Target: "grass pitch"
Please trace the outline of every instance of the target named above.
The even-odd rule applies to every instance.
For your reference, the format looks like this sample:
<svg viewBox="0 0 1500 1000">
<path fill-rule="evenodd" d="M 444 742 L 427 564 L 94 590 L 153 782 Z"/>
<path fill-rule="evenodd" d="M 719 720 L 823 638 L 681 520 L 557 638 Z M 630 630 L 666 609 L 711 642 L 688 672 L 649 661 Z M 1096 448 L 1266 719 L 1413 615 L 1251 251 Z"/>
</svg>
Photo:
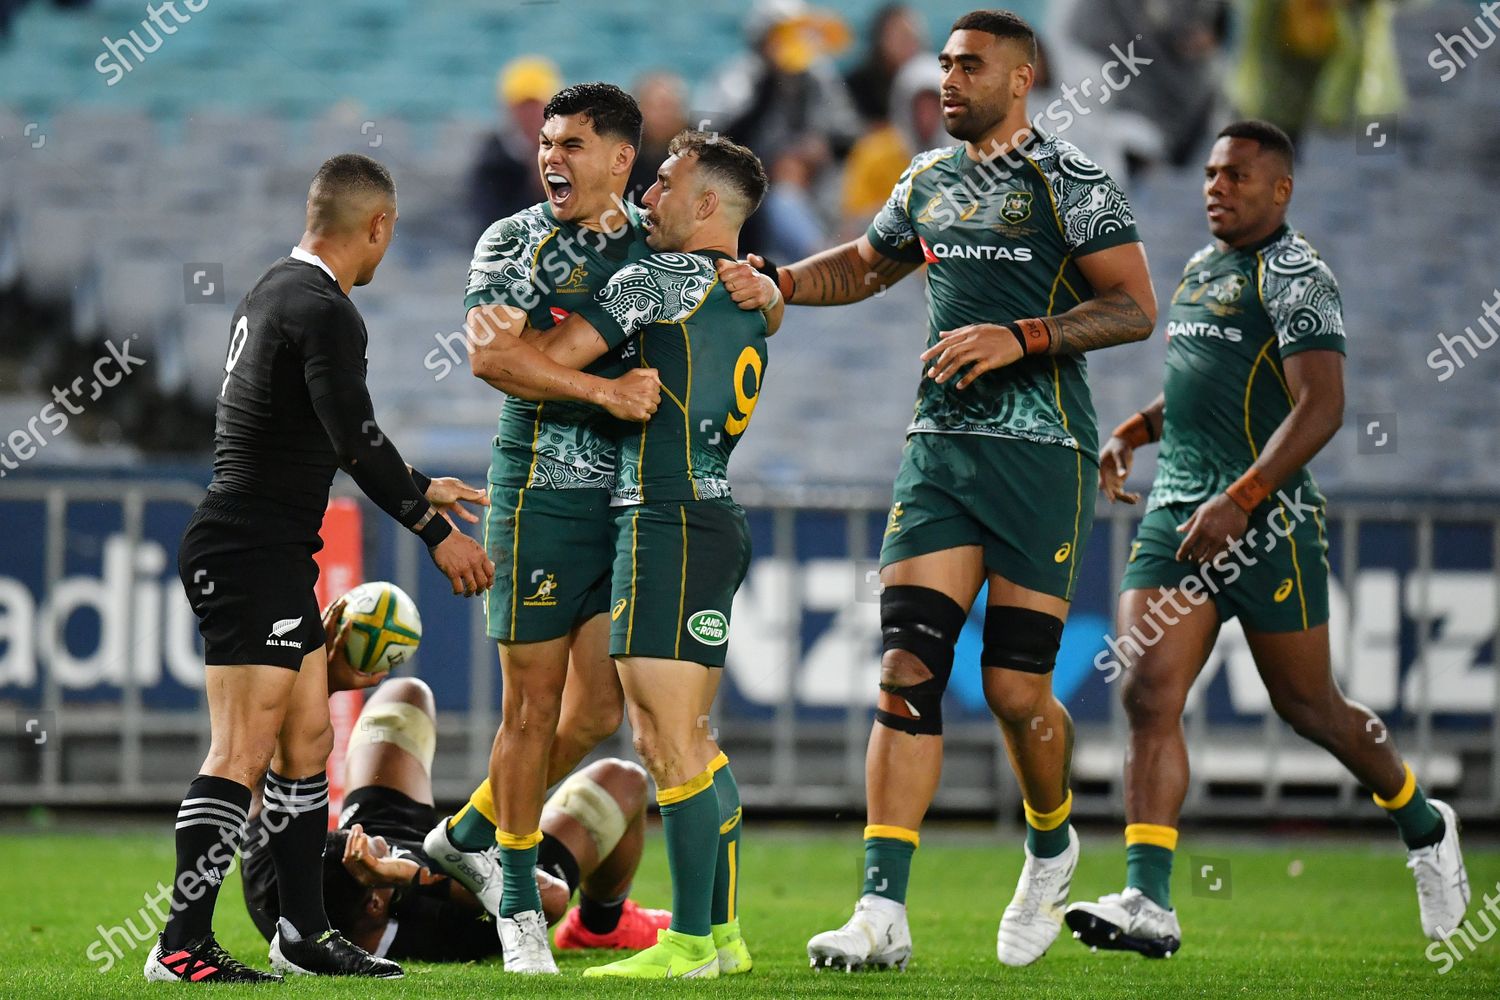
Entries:
<svg viewBox="0 0 1500 1000">
<path fill-rule="evenodd" d="M 808 935 L 843 923 L 857 894 L 860 875 L 858 829 L 757 826 L 752 821 L 744 840 L 741 918 L 757 964 L 752 974 L 708 983 L 614 983 L 580 979 L 580 969 L 608 957 L 568 952 L 559 957 L 563 976 L 542 981 L 505 977 L 496 963 L 464 966 L 406 964 L 406 979 L 392 983 L 299 980 L 281 986 L 215 988 L 215 996 L 355 997 L 598 997 L 673 994 L 749 997 L 827 996 L 1100 998 L 1231 997 L 1391 998 L 1500 996 L 1500 935 L 1470 950 L 1455 940 L 1463 961 L 1433 961 L 1418 924 L 1414 887 L 1395 836 L 1358 841 L 1294 840 L 1252 843 L 1184 837 L 1173 894 L 1184 928 L 1184 950 L 1167 961 L 1148 961 L 1127 953 L 1090 953 L 1064 932 L 1047 956 L 1027 969 L 1003 969 L 995 959 L 995 927 L 1020 869 L 1019 837 L 998 838 L 982 829 L 931 826 L 916 857 L 910 903 L 916 954 L 907 973 L 813 973 L 803 950 Z M 101 944 L 92 954 L 114 958 L 107 972 L 89 956 L 103 926 L 142 926 L 143 894 L 172 875 L 171 824 L 164 819 L 160 830 L 12 833 L 0 837 L 0 997 L 128 997 L 186 992 L 186 988 L 145 984 L 140 971 L 148 945 L 116 958 Z M 1118 830 L 1087 830 L 1073 898 L 1090 898 L 1120 888 L 1124 852 Z M 267 948 L 245 915 L 237 875 L 223 887 L 217 923 L 219 938 L 234 954 L 264 968 Z M 1466 853 L 1474 899 L 1469 918 L 1484 935 L 1483 896 L 1500 897 L 1500 852 L 1471 843 Z M 653 833 L 635 894 L 645 905 L 669 904 L 661 837 Z M 1192 872 L 1215 866 L 1195 887 Z"/>
</svg>

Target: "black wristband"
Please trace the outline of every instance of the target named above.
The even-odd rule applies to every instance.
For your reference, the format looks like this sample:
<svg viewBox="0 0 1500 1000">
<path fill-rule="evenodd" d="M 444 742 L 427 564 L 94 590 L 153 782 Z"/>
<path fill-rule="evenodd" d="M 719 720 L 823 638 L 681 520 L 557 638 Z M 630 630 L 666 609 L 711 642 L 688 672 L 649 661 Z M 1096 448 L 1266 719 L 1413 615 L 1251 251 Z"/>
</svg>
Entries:
<svg viewBox="0 0 1500 1000">
<path fill-rule="evenodd" d="M 1143 410 L 1138 412 L 1144 423 L 1147 431 L 1149 442 L 1152 443 L 1159 441 L 1160 435 L 1155 428 L 1149 415 Z"/>
<path fill-rule="evenodd" d="M 776 263 L 769 258 L 761 255 L 762 265 L 754 269 L 770 278 L 776 285 L 779 291 L 780 287 L 779 277 L 780 269 Z"/>
<path fill-rule="evenodd" d="M 419 492 L 425 497 L 428 489 L 432 483 L 432 479 L 426 476 L 417 469 L 411 468 L 411 477 Z"/>
<path fill-rule="evenodd" d="M 1051 330 L 1041 319 L 1027 318 L 1014 321 L 1003 325 L 1016 339 L 1024 355 L 1045 354 L 1051 351 Z"/>
<path fill-rule="evenodd" d="M 414 531 L 429 549 L 433 548 L 447 538 L 453 532 L 453 527 L 450 522 L 433 508 L 429 508 L 425 523 L 418 528 L 414 527 Z"/>
</svg>

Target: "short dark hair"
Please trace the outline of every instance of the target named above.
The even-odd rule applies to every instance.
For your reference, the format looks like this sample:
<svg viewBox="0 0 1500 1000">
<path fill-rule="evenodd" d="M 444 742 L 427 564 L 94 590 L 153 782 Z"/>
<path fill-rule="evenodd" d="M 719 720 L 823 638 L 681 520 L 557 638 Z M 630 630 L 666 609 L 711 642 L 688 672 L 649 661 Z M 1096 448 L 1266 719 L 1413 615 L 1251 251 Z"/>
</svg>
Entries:
<svg viewBox="0 0 1500 1000">
<path fill-rule="evenodd" d="M 1295 154 L 1294 144 L 1286 132 L 1273 123 L 1260 119 L 1242 119 L 1230 123 L 1219 131 L 1217 138 L 1239 138 L 1257 142 L 1264 150 L 1278 155 L 1284 162 L 1288 176 L 1293 173 Z"/>
<path fill-rule="evenodd" d="M 1030 24 L 1013 11 L 1002 9 L 978 9 L 965 14 L 956 19 L 949 32 L 964 30 L 975 30 L 989 33 L 999 38 L 1019 42 L 1027 52 L 1029 61 L 1035 62 L 1037 57 L 1036 34 Z"/>
<path fill-rule="evenodd" d="M 685 128 L 671 140 L 668 151 L 670 155 L 692 154 L 697 158 L 699 166 L 714 177 L 730 185 L 745 201 L 746 219 L 758 209 L 769 187 L 769 180 L 763 165 L 758 156 L 748 148 L 716 134 Z"/>
<path fill-rule="evenodd" d="M 603 82 L 586 82 L 565 87 L 551 98 L 544 108 L 544 120 L 559 116 L 583 114 L 589 118 L 596 133 L 626 142 L 639 149 L 641 142 L 643 117 L 635 98 L 617 86 Z"/>
<path fill-rule="evenodd" d="M 342 861 L 349 834 L 343 830 L 331 832 L 326 839 L 322 859 L 322 872 L 324 908 L 332 926 L 337 929 L 349 931 L 356 927 L 362 916 L 367 890 L 345 868 Z"/>
<path fill-rule="evenodd" d="M 348 214 L 352 204 L 371 194 L 377 194 L 395 200 L 396 185 L 388 169 L 376 160 L 358 153 L 344 153 L 330 158 L 322 164 L 313 179 L 309 189 L 309 228 L 316 233 L 337 230 L 354 221 Z"/>
</svg>

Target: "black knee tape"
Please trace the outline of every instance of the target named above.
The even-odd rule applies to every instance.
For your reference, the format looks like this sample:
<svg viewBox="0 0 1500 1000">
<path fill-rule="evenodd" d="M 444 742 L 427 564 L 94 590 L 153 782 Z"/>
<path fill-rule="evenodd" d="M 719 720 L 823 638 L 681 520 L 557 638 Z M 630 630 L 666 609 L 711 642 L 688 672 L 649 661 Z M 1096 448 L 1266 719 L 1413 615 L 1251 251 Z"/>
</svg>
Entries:
<svg viewBox="0 0 1500 1000">
<path fill-rule="evenodd" d="M 921 586 L 898 585 L 885 588 L 881 595 L 882 651 L 902 650 L 918 658 L 933 676 L 915 685 L 881 685 L 882 696 L 876 714 L 876 721 L 890 728 L 909 733 L 936 735 L 942 732 L 941 704 L 952 670 L 955 645 L 967 616 L 962 607 L 941 592 Z"/>
<path fill-rule="evenodd" d="M 1048 674 L 1054 668 L 1063 628 L 1062 620 L 1040 611 L 1012 606 L 991 606 L 987 609 L 984 627 L 984 641 L 981 659 L 982 666 L 1010 669 L 1033 674 Z"/>
</svg>

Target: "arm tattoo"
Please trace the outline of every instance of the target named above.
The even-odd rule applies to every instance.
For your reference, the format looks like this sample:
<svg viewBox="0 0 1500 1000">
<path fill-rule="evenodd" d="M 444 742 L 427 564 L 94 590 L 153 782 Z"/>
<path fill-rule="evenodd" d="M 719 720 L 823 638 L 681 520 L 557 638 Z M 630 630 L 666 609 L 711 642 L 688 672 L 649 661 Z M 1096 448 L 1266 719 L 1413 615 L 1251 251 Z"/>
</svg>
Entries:
<svg viewBox="0 0 1500 1000">
<path fill-rule="evenodd" d="M 1079 353 L 1141 340 L 1150 334 L 1153 324 L 1132 297 L 1123 290 L 1115 290 L 1084 302 L 1065 313 L 1044 318 L 1053 339 L 1049 353 Z"/>
<path fill-rule="evenodd" d="M 902 278 L 916 266 L 880 256 L 867 266 L 855 245 L 848 244 L 826 251 L 784 269 L 790 272 L 793 291 L 788 300 L 789 304 L 810 305 L 836 305 L 856 302 L 872 296 Z"/>
</svg>

